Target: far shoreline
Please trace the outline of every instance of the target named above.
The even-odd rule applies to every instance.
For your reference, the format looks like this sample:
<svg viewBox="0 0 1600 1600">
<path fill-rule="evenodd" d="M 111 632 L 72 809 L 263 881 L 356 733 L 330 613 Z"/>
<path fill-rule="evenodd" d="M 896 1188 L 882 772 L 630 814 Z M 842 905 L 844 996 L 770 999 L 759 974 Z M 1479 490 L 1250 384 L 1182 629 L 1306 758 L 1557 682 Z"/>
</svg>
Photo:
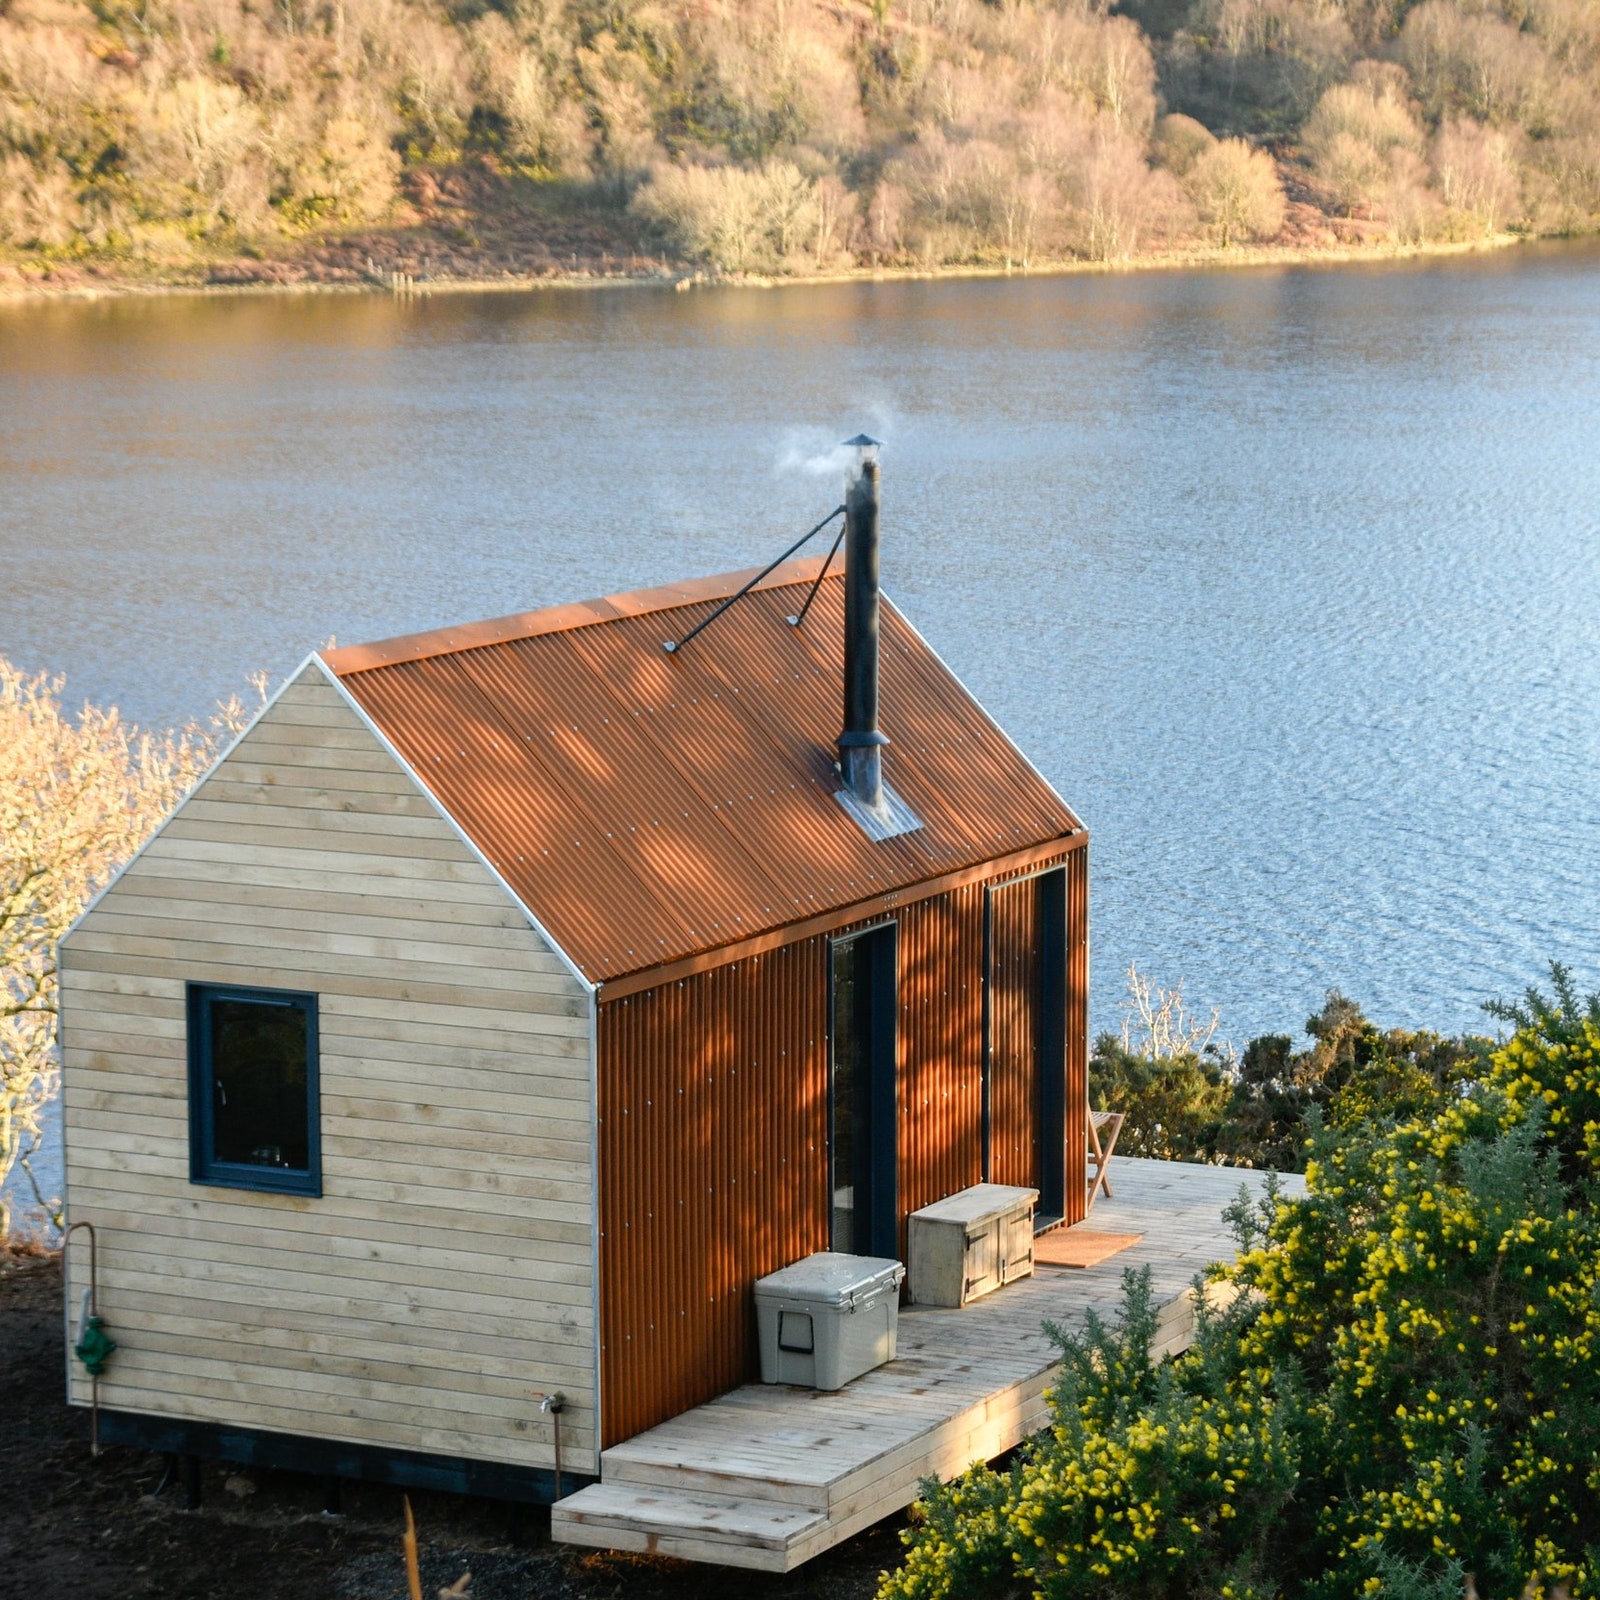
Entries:
<svg viewBox="0 0 1600 1600">
<path fill-rule="evenodd" d="M 957 265 L 933 267 L 883 267 L 791 276 L 719 275 L 691 268 L 647 274 L 577 273 L 543 276 L 446 276 L 415 279 L 396 274 L 352 281 L 309 278 L 301 281 L 229 283 L 111 280 L 89 284 L 0 283 L 0 307 L 56 302 L 167 298 L 181 295 L 216 297 L 348 294 L 414 298 L 432 295 L 630 288 L 684 292 L 705 288 L 777 289 L 896 282 L 1037 278 L 1272 267 L 1373 265 L 1496 253 L 1520 246 L 1561 242 L 1578 236 L 1535 236 L 1501 233 L 1473 241 L 1319 246 L 1262 246 L 1164 251 L 1113 262 L 1066 259 L 1018 265 Z"/>
</svg>

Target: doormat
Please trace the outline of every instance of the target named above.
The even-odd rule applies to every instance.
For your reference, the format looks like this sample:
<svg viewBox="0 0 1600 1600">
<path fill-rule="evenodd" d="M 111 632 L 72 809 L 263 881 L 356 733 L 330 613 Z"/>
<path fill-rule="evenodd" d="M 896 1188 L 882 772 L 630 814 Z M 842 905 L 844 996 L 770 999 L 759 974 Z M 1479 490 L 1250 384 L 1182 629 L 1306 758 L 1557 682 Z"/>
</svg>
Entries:
<svg viewBox="0 0 1600 1600">
<path fill-rule="evenodd" d="M 1145 1235 L 1141 1233 L 1115 1233 L 1089 1230 L 1080 1225 L 1050 1232 L 1036 1238 L 1034 1242 L 1035 1265 L 1077 1268 L 1088 1268 L 1098 1265 L 1120 1252 L 1140 1242 Z"/>
</svg>

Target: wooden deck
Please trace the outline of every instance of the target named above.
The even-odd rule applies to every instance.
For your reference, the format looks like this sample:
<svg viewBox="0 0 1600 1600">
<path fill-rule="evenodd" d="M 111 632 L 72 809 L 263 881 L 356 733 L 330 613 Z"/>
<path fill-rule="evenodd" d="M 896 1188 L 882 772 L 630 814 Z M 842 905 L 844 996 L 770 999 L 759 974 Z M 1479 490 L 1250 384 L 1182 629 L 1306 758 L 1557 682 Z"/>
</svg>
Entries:
<svg viewBox="0 0 1600 1600">
<path fill-rule="evenodd" d="M 1193 1339 L 1195 1274 L 1234 1250 L 1220 1213 L 1245 1183 L 1258 1190 L 1262 1175 L 1236 1170 L 1119 1158 L 1109 1169 L 1116 1197 L 1100 1199 L 1084 1227 L 1096 1232 L 1143 1233 L 1143 1241 L 1090 1270 L 1041 1266 L 1034 1275 L 961 1310 L 904 1307 L 900 1316 L 897 1360 L 832 1393 L 758 1384 L 742 1387 L 603 1452 L 600 1480 L 557 1504 L 551 1524 L 557 1541 L 779 1572 L 789 1571 L 911 1502 L 924 1475 L 949 1476 L 1011 1448 L 1048 1421 L 1044 1396 L 1056 1369 L 1043 1320 L 1073 1328 L 1091 1307 L 1109 1316 L 1119 1307 L 1123 1268 L 1150 1265 L 1160 1314 L 1159 1355 L 1177 1353 Z"/>
</svg>

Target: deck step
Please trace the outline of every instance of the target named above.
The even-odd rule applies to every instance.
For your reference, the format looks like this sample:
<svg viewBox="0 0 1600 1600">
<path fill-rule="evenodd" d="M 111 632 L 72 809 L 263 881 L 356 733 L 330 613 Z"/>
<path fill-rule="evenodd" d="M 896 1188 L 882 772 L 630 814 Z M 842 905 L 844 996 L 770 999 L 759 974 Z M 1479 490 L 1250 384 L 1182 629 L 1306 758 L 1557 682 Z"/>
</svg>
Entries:
<svg viewBox="0 0 1600 1600">
<path fill-rule="evenodd" d="M 691 1494 L 771 1502 L 792 1510 L 827 1511 L 832 1471 L 817 1460 L 834 1429 L 800 1425 L 780 1412 L 769 1415 L 760 1409 L 761 1390 L 742 1390 L 713 1403 L 704 1418 L 693 1412 L 601 1454 L 601 1480 L 619 1487 L 674 1490 Z M 759 1429 L 753 1449 L 729 1450 L 717 1427 L 728 1423 L 727 1411 L 751 1391 L 756 1395 L 756 1407 L 739 1406 L 739 1422 Z"/>
<path fill-rule="evenodd" d="M 791 1553 L 799 1542 L 820 1531 L 826 1521 L 825 1513 L 770 1500 L 601 1482 L 560 1500 L 552 1509 L 551 1533 L 557 1542 L 617 1550 L 637 1551 L 780 1573 L 792 1569 Z"/>
<path fill-rule="evenodd" d="M 912 1503 L 924 1474 L 949 1479 L 974 1461 L 993 1459 L 1048 1423 L 1057 1352 L 1043 1333 L 1044 1322 L 1079 1328 L 1090 1311 L 1112 1321 L 1121 1303 L 1122 1257 L 1098 1268 L 1038 1274 L 959 1310 L 909 1307 L 900 1320 L 898 1358 L 833 1393 L 750 1383 L 612 1446 L 600 1454 L 600 1480 L 554 1507 L 551 1532 L 562 1543 L 664 1555 L 737 1568 L 786 1573 Z M 1197 1268 L 1230 1250 L 1222 1210 L 1256 1173 L 1128 1159 L 1118 1162 L 1117 1195 L 1096 1205 L 1095 1227 L 1143 1235 L 1126 1260 L 1150 1268 L 1157 1314 L 1156 1355 L 1176 1353 L 1195 1336 Z"/>
</svg>

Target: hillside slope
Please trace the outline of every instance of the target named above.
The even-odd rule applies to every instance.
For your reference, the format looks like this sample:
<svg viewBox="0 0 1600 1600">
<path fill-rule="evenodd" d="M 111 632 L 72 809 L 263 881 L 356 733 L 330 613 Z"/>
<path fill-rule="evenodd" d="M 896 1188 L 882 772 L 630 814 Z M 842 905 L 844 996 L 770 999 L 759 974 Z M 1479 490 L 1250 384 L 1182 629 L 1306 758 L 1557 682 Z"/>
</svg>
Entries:
<svg viewBox="0 0 1600 1600">
<path fill-rule="evenodd" d="M 0 0 L 0 271 L 14 279 L 358 279 L 400 270 L 426 277 L 670 271 L 800 274 L 862 266 L 1021 265 L 1066 258 L 1111 262 L 1194 245 L 1468 240 L 1504 231 L 1579 232 L 1600 222 L 1600 0 L 1128 0 L 1110 12 L 1091 0 L 181 0 Z"/>
</svg>

